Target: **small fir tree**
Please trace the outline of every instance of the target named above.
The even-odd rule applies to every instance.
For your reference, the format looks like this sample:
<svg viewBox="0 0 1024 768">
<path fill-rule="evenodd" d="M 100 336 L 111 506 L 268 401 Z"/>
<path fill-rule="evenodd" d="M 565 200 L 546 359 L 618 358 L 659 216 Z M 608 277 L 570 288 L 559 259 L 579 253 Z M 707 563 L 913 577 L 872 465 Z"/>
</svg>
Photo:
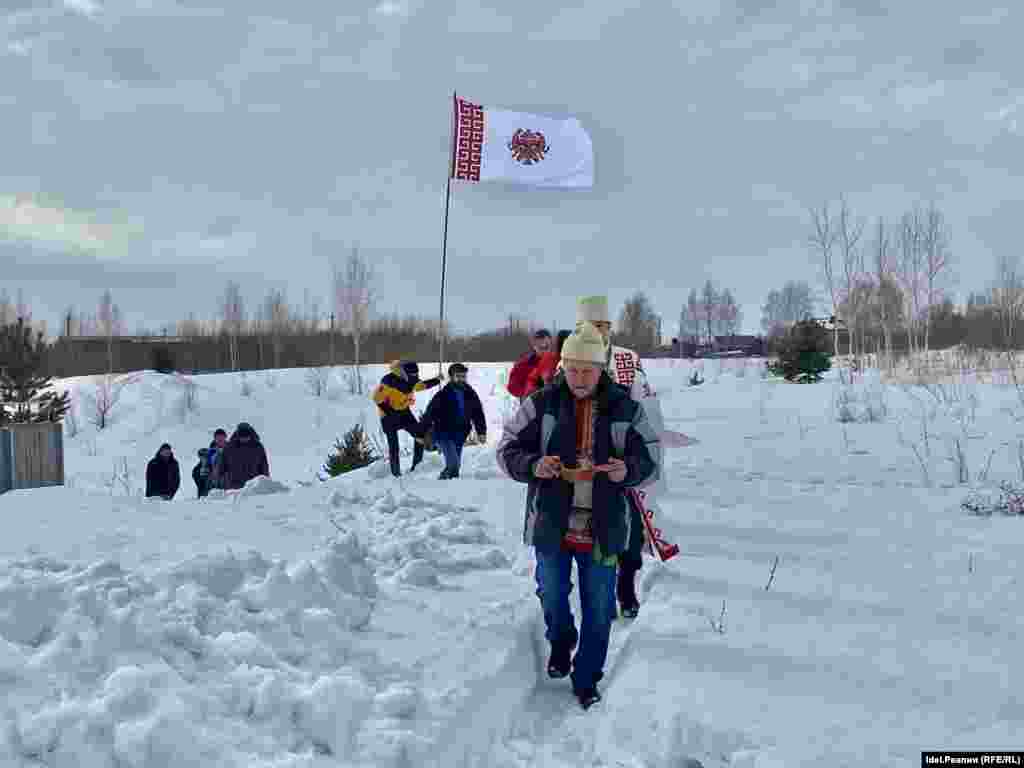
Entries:
<svg viewBox="0 0 1024 768">
<path fill-rule="evenodd" d="M 324 472 L 330 477 L 335 477 L 372 464 L 379 458 L 361 424 L 357 424 L 346 433 L 342 439 L 336 440 L 333 452 L 329 456 L 323 467 Z"/>
<path fill-rule="evenodd" d="M 778 361 L 770 367 L 772 372 L 782 376 L 788 381 L 802 383 L 814 383 L 820 381 L 823 373 L 830 369 L 831 361 L 829 356 L 830 342 L 827 330 L 817 321 L 808 319 L 796 322 L 778 343 Z"/>
<path fill-rule="evenodd" d="M 70 400 L 67 392 L 58 393 L 51 389 L 53 378 L 42 374 L 47 348 L 42 332 L 38 332 L 33 340 L 31 329 L 20 317 L 15 323 L 0 326 L 0 425 L 11 423 L 60 422 L 70 407 Z"/>
</svg>

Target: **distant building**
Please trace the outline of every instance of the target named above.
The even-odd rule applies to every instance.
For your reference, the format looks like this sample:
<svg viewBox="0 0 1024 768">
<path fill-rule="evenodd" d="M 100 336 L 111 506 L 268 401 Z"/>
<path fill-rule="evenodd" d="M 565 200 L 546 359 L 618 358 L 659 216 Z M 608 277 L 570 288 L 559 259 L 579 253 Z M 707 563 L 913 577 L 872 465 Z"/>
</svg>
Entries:
<svg viewBox="0 0 1024 768">
<path fill-rule="evenodd" d="M 673 356 L 693 358 L 731 356 L 764 356 L 767 351 L 767 345 L 765 339 L 759 336 L 731 334 L 713 337 L 712 343 L 700 343 L 688 340 L 673 339 L 670 349 Z"/>
</svg>

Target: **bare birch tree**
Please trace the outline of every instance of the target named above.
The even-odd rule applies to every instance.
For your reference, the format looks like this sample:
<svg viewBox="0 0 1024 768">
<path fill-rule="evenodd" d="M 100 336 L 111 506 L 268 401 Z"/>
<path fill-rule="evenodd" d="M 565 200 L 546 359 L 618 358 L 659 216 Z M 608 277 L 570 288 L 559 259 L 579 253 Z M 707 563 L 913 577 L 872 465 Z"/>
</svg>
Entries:
<svg viewBox="0 0 1024 768">
<path fill-rule="evenodd" d="M 703 319 L 706 330 L 706 339 L 709 344 L 714 338 L 716 329 L 716 312 L 718 304 L 718 293 L 714 285 L 710 279 L 707 279 L 703 288 L 701 296 L 701 306 Z"/>
<path fill-rule="evenodd" d="M 288 305 L 284 291 L 280 289 L 272 289 L 265 300 L 263 318 L 270 333 L 274 364 L 273 368 L 280 368 L 284 339 L 284 335 L 292 329 L 292 313 Z"/>
<path fill-rule="evenodd" d="M 787 281 L 782 288 L 770 291 L 762 308 L 761 326 L 765 333 L 771 336 L 779 335 L 792 325 L 813 315 L 814 311 L 814 297 L 810 285 L 804 281 Z"/>
<path fill-rule="evenodd" d="M 892 370 L 892 332 L 894 319 L 890 302 L 886 301 L 886 287 L 893 282 L 893 269 L 891 244 L 884 218 L 879 216 L 872 245 L 872 264 L 873 282 L 872 309 L 882 331 L 885 354 L 888 366 Z"/>
<path fill-rule="evenodd" d="M 907 334 L 910 355 L 912 362 L 916 353 L 922 311 L 925 300 L 925 268 L 922 244 L 922 225 L 920 208 L 916 207 L 901 217 L 897 238 L 897 262 L 896 275 L 903 293 L 904 305 L 904 323 Z"/>
<path fill-rule="evenodd" d="M 624 303 L 618 319 L 617 331 L 632 343 L 649 350 L 658 344 L 658 318 L 648 297 L 642 292 L 637 292 Z"/>
<path fill-rule="evenodd" d="M 332 265 L 332 276 L 333 294 L 335 312 L 342 330 L 352 336 L 354 349 L 354 385 L 361 394 L 364 388 L 361 377 L 361 343 L 372 319 L 375 297 L 373 268 L 360 254 L 357 247 L 353 247 L 343 265 Z"/>
<path fill-rule="evenodd" d="M 835 231 L 841 259 L 843 283 L 840 292 L 841 304 L 849 335 L 848 346 L 848 353 L 852 358 L 857 354 L 858 348 L 857 344 L 863 319 L 867 293 L 863 290 L 864 256 L 860 243 L 864 227 L 863 221 L 855 220 L 845 199 L 841 196 L 835 222 Z"/>
<path fill-rule="evenodd" d="M 995 281 L 992 290 L 992 301 L 999 319 L 999 326 L 1003 344 L 1008 356 L 1012 357 L 1012 352 L 1017 346 L 1019 324 L 1024 313 L 1024 273 L 1021 268 L 1019 255 L 1002 252 L 997 260 Z"/>
<path fill-rule="evenodd" d="M 696 288 L 691 288 L 686 305 L 681 309 L 680 316 L 679 336 L 680 344 L 680 356 L 682 356 L 682 341 L 689 341 L 694 344 L 698 343 L 701 329 L 701 313 L 700 302 Z"/>
<path fill-rule="evenodd" d="M 821 270 L 822 279 L 831 301 L 833 315 L 838 315 L 840 302 L 839 284 L 836 279 L 834 264 L 834 251 L 838 237 L 830 207 L 830 202 L 825 202 L 820 210 L 810 209 L 812 233 L 808 239 L 808 244 L 817 256 Z M 834 328 L 833 335 L 834 355 L 838 356 L 839 352 L 838 343 L 838 328 Z"/>
<path fill-rule="evenodd" d="M 942 283 L 951 259 L 951 238 L 943 214 L 932 204 L 925 212 L 923 218 L 923 228 L 921 234 L 921 245 L 923 252 L 924 283 L 923 287 L 925 301 L 923 347 L 926 355 L 928 351 L 932 308 L 938 305 L 942 297 Z"/>
<path fill-rule="evenodd" d="M 718 315 L 719 330 L 726 335 L 733 335 L 737 334 L 742 320 L 742 312 L 739 306 L 736 302 L 730 290 L 726 288 L 719 294 L 717 317 Z"/>
<path fill-rule="evenodd" d="M 107 288 L 101 296 L 97 314 L 98 333 L 107 339 L 107 370 L 108 374 L 112 372 L 114 367 L 113 342 L 114 337 L 122 335 L 123 331 L 123 321 L 120 309 L 113 300 L 111 291 Z"/>
<path fill-rule="evenodd" d="M 221 301 L 221 312 L 222 328 L 227 338 L 230 364 L 232 371 L 238 371 L 239 365 L 238 338 L 241 334 L 245 323 L 245 309 L 240 287 L 236 281 L 229 281 L 226 285 Z"/>
</svg>

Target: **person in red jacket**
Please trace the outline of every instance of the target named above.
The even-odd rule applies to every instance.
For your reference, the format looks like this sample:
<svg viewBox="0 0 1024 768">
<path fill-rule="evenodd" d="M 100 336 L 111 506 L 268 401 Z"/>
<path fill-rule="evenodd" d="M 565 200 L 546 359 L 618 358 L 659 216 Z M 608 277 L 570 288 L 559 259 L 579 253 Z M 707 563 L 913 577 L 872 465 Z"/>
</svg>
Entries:
<svg viewBox="0 0 1024 768">
<path fill-rule="evenodd" d="M 538 364 L 533 372 L 536 389 L 541 389 L 552 381 L 558 372 L 561 361 L 561 351 L 566 339 L 572 334 L 570 330 L 560 330 L 557 335 L 555 349 L 551 349 L 541 355 Z"/>
<path fill-rule="evenodd" d="M 536 332 L 531 340 L 532 350 L 528 353 L 519 358 L 511 370 L 507 387 L 508 392 L 522 401 L 537 389 L 535 371 L 543 354 L 549 351 L 551 346 L 551 333 L 546 329 L 541 329 Z"/>
</svg>

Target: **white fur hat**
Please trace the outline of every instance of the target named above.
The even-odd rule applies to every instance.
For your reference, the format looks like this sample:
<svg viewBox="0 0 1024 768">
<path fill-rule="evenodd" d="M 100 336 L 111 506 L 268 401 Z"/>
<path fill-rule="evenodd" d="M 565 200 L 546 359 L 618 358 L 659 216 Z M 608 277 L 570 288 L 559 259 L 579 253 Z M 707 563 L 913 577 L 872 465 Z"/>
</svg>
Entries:
<svg viewBox="0 0 1024 768">
<path fill-rule="evenodd" d="M 606 296 L 588 296 L 579 298 L 577 303 L 576 318 L 577 324 L 585 322 L 587 323 L 610 322 L 608 308 L 608 301 Z"/>
<path fill-rule="evenodd" d="M 572 361 L 596 364 L 603 367 L 607 359 L 607 348 L 603 337 L 594 325 L 589 322 L 583 322 L 577 328 L 566 340 L 563 345 L 561 357 L 564 365 L 566 361 Z"/>
</svg>

